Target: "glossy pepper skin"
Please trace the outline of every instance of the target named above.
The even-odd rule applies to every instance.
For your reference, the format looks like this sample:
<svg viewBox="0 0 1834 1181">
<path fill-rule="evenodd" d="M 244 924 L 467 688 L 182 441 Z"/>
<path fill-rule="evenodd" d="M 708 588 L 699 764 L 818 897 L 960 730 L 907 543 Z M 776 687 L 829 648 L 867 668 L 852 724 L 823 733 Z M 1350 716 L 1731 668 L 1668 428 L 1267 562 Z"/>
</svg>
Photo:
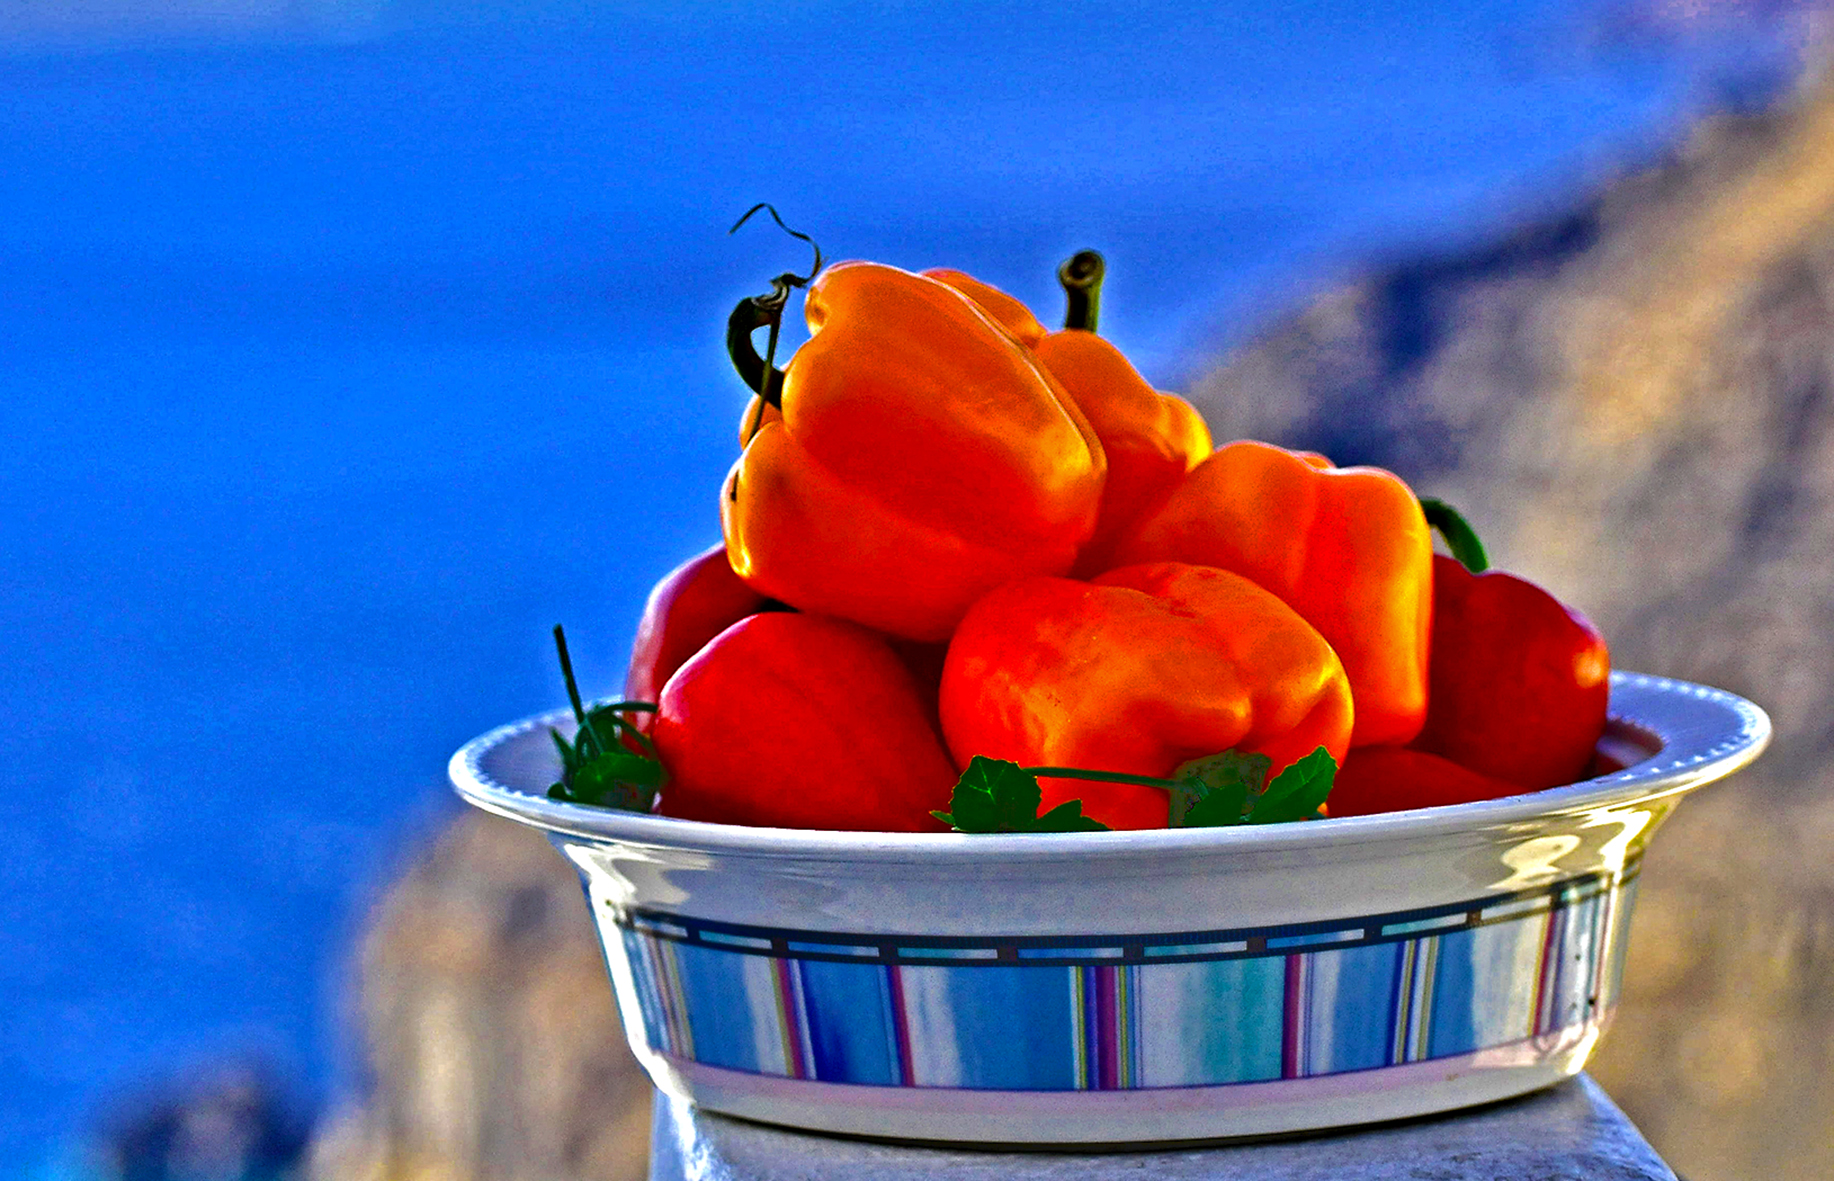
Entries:
<svg viewBox="0 0 1834 1181">
<path fill-rule="evenodd" d="M 624 688 L 625 700 L 657 703 L 664 684 L 678 668 L 726 628 L 744 618 L 771 608 L 774 604 L 742 582 L 732 570 L 722 543 L 702 552 L 671 571 L 651 591 L 638 626 Z M 640 725 L 647 726 L 653 715 L 638 715 Z"/>
<path fill-rule="evenodd" d="M 1215 446 L 1207 425 L 1194 407 L 1180 397 L 1155 390 L 1112 343 L 1093 332 L 1076 329 L 1048 332 L 1021 301 L 960 271 L 938 269 L 924 272 L 961 291 L 1026 346 L 1075 399 L 1101 443 L 1107 459 L 1108 473 L 1097 527 L 1073 571 L 1079 576 L 1107 570 L 1116 538 L 1141 515 L 1162 503 L 1186 474 L 1211 454 Z"/>
<path fill-rule="evenodd" d="M 958 291 L 977 305 L 981 310 L 1027 348 L 1035 347 L 1048 331 L 1023 302 L 1003 291 L 958 270 L 946 268 L 933 268 L 921 272 L 924 276 L 945 284 Z"/>
<path fill-rule="evenodd" d="M 1321 633 L 1341 658 L 1357 702 L 1353 745 L 1406 744 L 1418 734 L 1426 716 L 1432 599 L 1432 539 L 1417 498 L 1405 483 L 1388 472 L 1368 467 L 1336 468 L 1322 457 L 1249 440 L 1227 444 L 1191 471 L 1163 504 L 1122 533 L 1112 559 L 1116 564 L 1173 561 L 1230 569 L 1274 593 Z"/>
<path fill-rule="evenodd" d="M 1339 769 L 1324 810 L 1334 818 L 1467 803 L 1515 795 L 1525 790 L 1520 786 L 1473 771 L 1434 754 L 1406 747 L 1368 746 L 1352 749 Z"/>
<path fill-rule="evenodd" d="M 1531 582 L 1496 570 L 1474 576 L 1454 559 L 1435 555 L 1430 704 L 1423 729 L 1412 745 L 1476 772 L 1527 789 L 1542 789 L 1584 779 L 1607 718 L 1610 656 L 1604 639 L 1588 621 Z"/>
<path fill-rule="evenodd" d="M 1014 581 L 977 602 L 957 630 L 945 662 L 940 701 L 944 734 L 959 765 L 978 754 L 1031 766 L 1069 766 L 1164 778 L 1184 761 L 1233 749 L 1270 755 L 1276 772 L 1322 745 L 1340 761 L 1348 745 L 1353 719 L 1351 696 L 1341 663 L 1323 638 L 1278 599 L 1240 576 L 1210 568 L 1162 562 L 1111 571 L 1090 582 L 1044 577 Z M 1045 809 L 1081 797 L 1086 814 L 1116 829 L 1165 827 L 1169 797 L 1161 788 L 1042 777 Z"/>
<path fill-rule="evenodd" d="M 657 806 L 663 816 L 743 825 L 869 831 L 939 831 L 944 827 L 928 813 L 947 807 L 957 774 L 930 720 L 910 674 L 882 636 L 844 620 L 779 611 L 753 615 L 728 628 L 680 667 L 664 686 L 651 735 L 670 777 Z"/>
<path fill-rule="evenodd" d="M 1046 334 L 1035 347 L 1035 355 L 1077 401 L 1102 444 L 1108 461 L 1108 475 L 1096 529 L 1074 572 L 1089 575 L 1110 568 L 1113 550 L 1120 536 L 1148 512 L 1160 506 L 1188 474 L 1214 452 L 1209 429 L 1193 406 L 1178 397 L 1155 390 L 1112 343 L 1092 332 L 1070 329 Z"/>
<path fill-rule="evenodd" d="M 1023 347 L 960 293 L 940 282 L 882 265 L 854 261 L 829 267 L 809 286 L 805 311 L 813 335 L 785 367 L 780 413 L 772 407 L 745 447 L 722 496 L 722 519 L 730 561 L 740 578 L 760 593 L 803 610 L 844 617 L 906 639 L 945 641 L 967 608 L 990 589 L 1019 577 L 1067 572 L 1094 529 L 1107 467 L 1099 442 L 1073 401 Z"/>
</svg>

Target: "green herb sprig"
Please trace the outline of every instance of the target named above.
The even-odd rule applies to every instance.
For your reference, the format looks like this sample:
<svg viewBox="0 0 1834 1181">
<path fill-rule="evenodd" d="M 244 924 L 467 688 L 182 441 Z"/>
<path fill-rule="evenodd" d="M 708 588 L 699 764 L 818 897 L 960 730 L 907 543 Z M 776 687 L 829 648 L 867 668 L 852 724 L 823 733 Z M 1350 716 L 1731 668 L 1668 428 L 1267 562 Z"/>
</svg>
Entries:
<svg viewBox="0 0 1834 1181">
<path fill-rule="evenodd" d="M 1333 785 L 1338 765 L 1326 749 L 1320 746 L 1267 781 L 1272 761 L 1264 754 L 1245 754 L 1231 750 L 1182 764 L 1175 772 L 1176 782 L 1170 787 L 1169 827 L 1197 827 L 1279 823 L 1323 818 L 1320 811 Z"/>
<path fill-rule="evenodd" d="M 1042 798 L 1039 776 L 1140 784 L 1168 791 L 1168 828 L 1278 823 L 1319 818 L 1334 781 L 1337 763 L 1322 745 L 1266 781 L 1272 762 L 1266 755 L 1229 750 L 1179 765 L 1171 779 L 1066 767 L 1022 767 L 1014 762 L 974 756 L 953 789 L 950 812 L 932 812 L 956 831 L 966 833 L 1005 833 L 1107 831 L 1109 827 L 1083 814 L 1081 800 L 1071 800 L 1039 815 Z"/>
<path fill-rule="evenodd" d="M 1070 801 L 1039 815 L 1043 795 L 1035 773 L 1010 761 L 974 756 L 953 789 L 950 812 L 931 812 L 958 832 L 980 833 L 1108 831 L 1108 826 L 1082 815 L 1081 801 Z"/>
<path fill-rule="evenodd" d="M 655 703 L 620 701 L 583 706 L 561 625 L 555 625 L 554 635 L 561 667 L 577 728 L 571 743 L 552 727 L 549 731 L 562 760 L 562 777 L 547 790 L 550 799 L 646 813 L 652 810 L 658 793 L 667 783 L 667 775 L 652 740 L 629 719 L 632 712 L 656 712 Z"/>
</svg>

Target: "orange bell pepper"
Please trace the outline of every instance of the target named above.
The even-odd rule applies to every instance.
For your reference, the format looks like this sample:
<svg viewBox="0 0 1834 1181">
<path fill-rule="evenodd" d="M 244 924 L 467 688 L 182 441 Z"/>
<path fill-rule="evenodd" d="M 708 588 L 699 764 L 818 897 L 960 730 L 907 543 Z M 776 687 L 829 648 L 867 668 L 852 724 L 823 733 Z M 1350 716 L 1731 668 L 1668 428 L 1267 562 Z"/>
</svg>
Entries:
<svg viewBox="0 0 1834 1181">
<path fill-rule="evenodd" d="M 1098 572 L 1109 567 L 1109 554 L 1120 532 L 1169 495 L 1186 473 L 1211 454 L 1214 444 L 1207 425 L 1192 405 L 1180 397 L 1155 390 L 1112 343 L 1094 333 L 1093 324 L 1048 333 L 1022 301 L 959 271 L 939 269 L 923 272 L 959 290 L 1035 354 L 1077 402 L 1102 444 L 1109 467 L 1097 529 L 1076 567 L 1077 574 Z M 1095 287 L 1100 285 L 1100 258 L 1087 251 L 1066 263 L 1060 274 L 1070 289 L 1069 269 L 1086 256 L 1094 259 Z"/>
<path fill-rule="evenodd" d="M 1213 453 L 1210 431 L 1196 409 L 1179 397 L 1155 390 L 1112 343 L 1090 331 L 1068 329 L 1047 334 L 1036 346 L 1035 355 L 1077 401 L 1102 444 L 1110 466 L 1096 529 L 1075 570 L 1079 573 L 1095 573 L 1110 567 L 1113 548 L 1124 531 L 1168 498 L 1188 473 Z"/>
<path fill-rule="evenodd" d="M 1068 766 L 1164 778 L 1186 761 L 1231 749 L 1270 756 L 1274 774 L 1322 745 L 1341 763 L 1353 725 L 1352 695 L 1340 660 L 1318 632 L 1269 592 L 1225 570 L 1161 562 L 1115 570 L 1090 582 L 1040 577 L 1013 582 L 989 594 L 970 610 L 950 643 L 939 704 L 945 737 L 959 765 L 978 754 L 1030 766 Z M 1114 828 L 1139 829 L 1166 826 L 1169 800 L 1166 790 L 1146 785 L 1041 777 L 1044 810 L 1081 797 L 1084 814 Z"/>
<path fill-rule="evenodd" d="M 940 282 L 887 266 L 852 261 L 827 268 L 809 285 L 805 313 L 813 335 L 783 369 L 779 406 L 750 408 L 744 421 L 757 423 L 722 495 L 722 522 L 733 571 L 757 592 L 804 610 L 836 615 L 915 641 L 945 641 L 967 608 L 990 589 L 1019 577 L 1067 572 L 1093 532 L 1107 469 L 1101 446 L 1078 406 L 1023 348 L 959 293 Z"/>
<path fill-rule="evenodd" d="M 1324 457 L 1251 441 L 1229 443 L 1191 471 L 1168 499 L 1121 535 L 1112 559 L 1117 565 L 1161 561 L 1185 562 L 1235 571 L 1274 593 L 1321 633 L 1341 658 L 1357 703 L 1353 745 L 1407 743 L 1420 731 L 1426 714 L 1432 599 L 1432 538 L 1416 496 L 1398 477 L 1374 467 L 1335 468 Z"/>
<path fill-rule="evenodd" d="M 1026 347 L 1034 347 L 1048 332 L 1022 301 L 995 287 L 957 270 L 946 268 L 931 268 L 920 273 L 958 291 L 975 303 L 980 310 Z"/>
</svg>

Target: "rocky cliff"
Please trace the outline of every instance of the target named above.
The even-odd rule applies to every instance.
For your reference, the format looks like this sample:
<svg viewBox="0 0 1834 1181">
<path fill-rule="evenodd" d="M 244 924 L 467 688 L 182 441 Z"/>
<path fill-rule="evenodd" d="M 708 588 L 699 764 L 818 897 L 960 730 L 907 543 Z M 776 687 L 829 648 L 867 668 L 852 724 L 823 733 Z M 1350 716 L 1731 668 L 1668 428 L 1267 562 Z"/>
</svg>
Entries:
<svg viewBox="0 0 1834 1181">
<path fill-rule="evenodd" d="M 1376 462 L 1468 510 L 1499 564 L 1539 580 L 1601 624 L 1619 665 L 1719 684 L 1758 699 L 1778 722 L 1777 744 L 1758 768 L 1682 807 L 1647 862 L 1624 1007 L 1594 1071 L 1684 1175 L 1820 1179 L 1834 1174 L 1834 988 L 1834 767 L 1834 712 L 1825 699 L 1834 674 L 1834 88 L 1822 86 L 1773 113 L 1706 124 L 1671 162 L 1612 184 L 1585 208 L 1479 251 L 1372 273 L 1327 292 L 1206 372 L 1192 388 L 1220 439 L 1249 435 L 1325 451 L 1341 462 Z M 490 818 L 468 816 L 392 891 L 367 940 L 360 977 L 375 1086 L 368 1102 L 334 1122 L 315 1152 L 318 1177 L 536 1180 L 642 1176 L 648 1099 L 617 1031 L 604 975 L 571 870 L 537 837 Z"/>
<path fill-rule="evenodd" d="M 1466 508 L 1499 565 L 1536 579 L 1591 616 L 1611 641 L 1615 665 L 1723 685 L 1771 710 L 1778 737 L 1758 767 L 1684 805 L 1647 860 L 1622 1012 L 1592 1071 L 1685 1176 L 1803 1178 L 1834 1177 L 1834 987 L 1834 712 L 1827 695 L 1834 678 L 1834 86 L 1821 84 L 1772 114 L 1708 122 L 1667 165 L 1620 181 L 1573 215 L 1524 229 L 1488 249 L 1372 273 L 1327 292 L 1206 372 L 1191 390 L 1221 439 L 1251 435 L 1395 469 L 1422 490 Z"/>
<path fill-rule="evenodd" d="M 647 1175 L 650 1088 L 623 1039 L 591 920 L 575 873 L 536 831 L 469 810 L 390 891 L 371 919 L 357 966 L 357 997 L 368 1048 L 369 1093 L 361 1104 L 331 1118 L 313 1146 L 310 1176 L 326 1181 L 634 1181 Z"/>
</svg>

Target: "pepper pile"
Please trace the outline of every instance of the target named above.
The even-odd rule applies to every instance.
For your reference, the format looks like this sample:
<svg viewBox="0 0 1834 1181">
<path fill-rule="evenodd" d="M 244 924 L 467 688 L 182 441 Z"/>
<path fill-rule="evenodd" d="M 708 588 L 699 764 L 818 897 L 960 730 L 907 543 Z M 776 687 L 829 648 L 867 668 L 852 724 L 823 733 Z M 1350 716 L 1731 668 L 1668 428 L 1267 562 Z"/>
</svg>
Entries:
<svg viewBox="0 0 1834 1181">
<path fill-rule="evenodd" d="M 720 493 L 724 542 L 673 571 L 652 592 L 639 629 L 623 702 L 585 712 L 556 795 L 735 824 L 883 831 L 1142 828 L 1366 813 L 1492 798 L 1584 777 L 1605 721 L 1608 655 L 1596 631 L 1540 588 L 1491 572 L 1464 523 L 1390 473 L 1248 440 L 1217 447 L 1190 404 L 1154 389 L 1096 329 L 1102 260 L 1084 251 L 1059 271 L 1071 304 L 1065 329 L 1049 332 L 1020 301 L 955 270 L 915 273 L 863 261 L 814 269 L 739 307 L 728 335 L 737 366 L 757 393 L 741 421 L 742 452 Z M 780 370 L 751 350 L 751 331 L 770 326 L 772 353 L 788 288 L 805 285 L 809 339 Z M 1434 528 L 1446 535 L 1458 560 L 1433 553 Z"/>
</svg>

